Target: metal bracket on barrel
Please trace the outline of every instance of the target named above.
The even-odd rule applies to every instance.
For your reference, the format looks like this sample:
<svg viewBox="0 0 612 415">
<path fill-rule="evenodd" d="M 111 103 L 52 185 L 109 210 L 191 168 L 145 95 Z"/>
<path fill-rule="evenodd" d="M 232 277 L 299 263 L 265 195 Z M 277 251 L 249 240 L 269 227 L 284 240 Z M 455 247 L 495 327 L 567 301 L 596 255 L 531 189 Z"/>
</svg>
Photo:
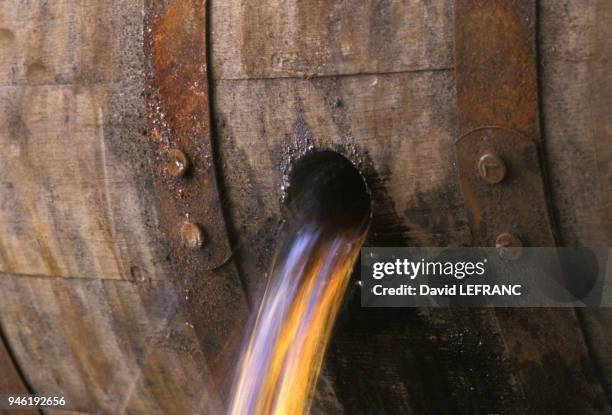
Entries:
<svg viewBox="0 0 612 415">
<path fill-rule="evenodd" d="M 202 346 L 216 349 L 210 353 L 217 354 L 233 329 L 240 329 L 248 313 L 246 297 L 235 266 L 230 261 L 231 251 L 217 183 L 210 126 L 208 73 L 207 59 L 206 1 L 198 0 L 146 0 L 144 24 L 146 68 L 146 92 L 148 131 L 151 147 L 150 164 L 153 171 L 155 191 L 159 207 L 160 226 L 170 245 L 172 269 L 187 305 L 188 317 L 198 333 L 207 333 Z"/>
<path fill-rule="evenodd" d="M 506 246 L 510 245 L 555 246 L 544 182 L 543 168 L 540 162 L 540 131 L 539 124 L 535 34 L 536 18 L 535 1 L 513 0 L 485 0 L 465 1 L 455 1 L 455 64 L 459 137 L 455 144 L 460 185 L 471 226 L 474 244 L 482 246 Z"/>
<path fill-rule="evenodd" d="M 528 246 L 553 246 L 554 242 L 543 179 L 537 143 L 515 130 L 499 127 L 483 127 L 471 131 L 460 138 L 456 143 L 460 185 L 463 198 L 469 214 L 474 244 L 480 246 L 519 247 L 524 244 Z"/>
</svg>

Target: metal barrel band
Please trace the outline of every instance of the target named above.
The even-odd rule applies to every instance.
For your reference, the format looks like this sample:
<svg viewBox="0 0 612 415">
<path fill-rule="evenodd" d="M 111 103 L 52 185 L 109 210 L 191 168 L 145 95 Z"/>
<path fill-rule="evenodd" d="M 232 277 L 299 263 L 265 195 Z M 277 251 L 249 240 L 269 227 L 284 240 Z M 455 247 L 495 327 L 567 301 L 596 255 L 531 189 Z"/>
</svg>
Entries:
<svg viewBox="0 0 612 415">
<path fill-rule="evenodd" d="M 455 143 L 459 184 L 472 232 L 472 243 L 477 246 L 498 246 L 502 252 L 515 253 L 520 246 L 556 246 L 546 189 L 544 167 L 540 160 L 541 136 L 539 118 L 536 36 L 536 0 L 456 0 L 454 11 L 454 44 L 457 103 L 458 139 Z M 500 331 L 499 350 L 503 360 L 511 362 L 504 370 L 503 381 L 493 387 L 498 395 L 511 397 L 513 404 L 505 408 L 509 412 L 531 413 L 578 412 L 577 404 L 567 397 L 575 396 L 578 389 L 583 402 L 605 401 L 603 390 L 595 376 L 587 345 L 574 309 L 496 309 L 491 317 Z M 570 370 L 573 375 L 568 381 L 562 374 Z"/>
<path fill-rule="evenodd" d="M 186 317 L 201 338 L 201 345 L 207 357 L 211 361 L 223 352 L 223 346 L 244 323 L 248 313 L 246 297 L 236 267 L 232 264 L 219 269 L 232 256 L 218 186 L 210 125 L 209 90 L 208 80 L 206 0 L 147 0 L 144 21 L 146 72 L 146 94 L 148 125 L 151 151 L 150 160 L 159 212 L 160 227 L 169 243 L 172 272 L 186 310 Z"/>
</svg>

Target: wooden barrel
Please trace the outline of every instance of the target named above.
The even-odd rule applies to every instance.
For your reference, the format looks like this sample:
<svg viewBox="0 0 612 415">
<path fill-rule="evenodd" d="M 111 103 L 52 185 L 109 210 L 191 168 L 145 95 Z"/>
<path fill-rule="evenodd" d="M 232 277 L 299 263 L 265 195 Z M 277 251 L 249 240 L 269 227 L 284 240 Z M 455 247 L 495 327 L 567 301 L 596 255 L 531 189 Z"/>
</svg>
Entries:
<svg viewBox="0 0 612 415">
<path fill-rule="evenodd" d="M 247 315 L 267 274 L 282 213 L 283 173 L 291 155 L 307 147 L 332 149 L 361 164 L 373 192 L 375 215 L 367 246 L 459 246 L 473 243 L 468 216 L 458 183 L 454 143 L 458 137 L 453 25 L 456 3 L 442 0 L 418 1 L 227 0 L 203 2 L 206 32 L 212 141 L 216 175 L 232 253 L 226 262 L 199 275 L 202 290 L 183 291 L 166 234 L 160 231 L 159 203 L 156 199 L 145 93 L 147 80 L 146 29 L 143 17 L 152 5 L 141 0 L 39 1 L 0 2 L 0 324 L 8 353 L 30 391 L 47 396 L 66 396 L 72 413 L 220 413 L 223 401 L 218 365 L 210 356 L 223 355 L 229 338 L 196 319 L 184 304 L 196 303 L 200 314 Z M 480 310 L 360 309 L 358 288 L 350 287 L 326 359 L 312 412 L 342 414 L 612 413 L 612 315 L 607 309 L 557 313 L 550 327 L 530 326 L 530 314 L 517 314 L 522 330 L 509 331 L 499 322 L 514 318 L 509 311 Z M 609 60 L 612 50 L 612 4 L 607 1 L 540 0 L 537 4 L 537 43 L 541 133 L 555 229 L 562 245 L 611 246 L 612 237 L 612 80 Z M 570 345 L 570 355 L 534 354 L 534 362 L 517 361 L 516 356 L 530 347 L 552 344 Z M 208 283 L 223 286 L 242 303 L 209 308 Z M 545 408 L 531 405 L 530 397 L 533 390 L 559 397 Z M 556 333 L 576 332 L 575 339 L 560 338 Z M 531 365 L 533 376 L 521 376 Z"/>
</svg>

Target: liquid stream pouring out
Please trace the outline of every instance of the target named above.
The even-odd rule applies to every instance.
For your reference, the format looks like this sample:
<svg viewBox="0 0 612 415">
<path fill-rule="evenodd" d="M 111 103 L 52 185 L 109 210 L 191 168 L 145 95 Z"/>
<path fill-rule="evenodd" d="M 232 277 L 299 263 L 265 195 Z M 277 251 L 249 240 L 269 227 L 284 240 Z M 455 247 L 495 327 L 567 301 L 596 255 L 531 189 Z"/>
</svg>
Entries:
<svg viewBox="0 0 612 415">
<path fill-rule="evenodd" d="M 243 347 L 241 357 L 233 382 L 228 413 L 232 415 L 287 415 L 308 413 L 327 344 L 351 273 L 370 222 L 370 198 L 363 178 L 358 171 L 348 160 L 334 152 L 327 151 L 307 155 L 296 164 L 290 178 L 287 219 L 283 226 L 265 292 Z"/>
</svg>

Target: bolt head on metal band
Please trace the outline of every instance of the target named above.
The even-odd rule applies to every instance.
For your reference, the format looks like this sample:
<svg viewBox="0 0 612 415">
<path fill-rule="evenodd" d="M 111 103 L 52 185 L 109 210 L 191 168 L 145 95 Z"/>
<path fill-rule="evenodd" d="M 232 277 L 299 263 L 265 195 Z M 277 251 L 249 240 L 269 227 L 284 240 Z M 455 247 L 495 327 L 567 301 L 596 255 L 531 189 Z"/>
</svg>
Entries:
<svg viewBox="0 0 612 415">
<path fill-rule="evenodd" d="M 183 151 L 176 149 L 172 149 L 167 152 L 165 167 L 166 171 L 170 176 L 175 177 L 179 177 L 184 175 L 188 170 L 190 166 L 189 160 Z"/>
<path fill-rule="evenodd" d="M 506 174 L 506 168 L 505 164 L 501 158 L 496 155 L 492 153 L 486 153 L 482 155 L 478 162 L 478 170 L 480 177 L 490 184 L 495 184 L 501 182 L 505 178 Z"/>
<path fill-rule="evenodd" d="M 495 241 L 495 245 L 499 250 L 499 254 L 501 258 L 505 259 L 514 260 L 519 258 L 521 254 L 523 245 L 521 240 L 516 236 L 510 233 L 502 233 L 497 236 Z"/>
<path fill-rule="evenodd" d="M 202 230 L 199 225 L 191 222 L 185 222 L 180 229 L 180 237 L 183 247 L 194 250 L 201 248 L 204 242 L 204 235 Z"/>
</svg>

